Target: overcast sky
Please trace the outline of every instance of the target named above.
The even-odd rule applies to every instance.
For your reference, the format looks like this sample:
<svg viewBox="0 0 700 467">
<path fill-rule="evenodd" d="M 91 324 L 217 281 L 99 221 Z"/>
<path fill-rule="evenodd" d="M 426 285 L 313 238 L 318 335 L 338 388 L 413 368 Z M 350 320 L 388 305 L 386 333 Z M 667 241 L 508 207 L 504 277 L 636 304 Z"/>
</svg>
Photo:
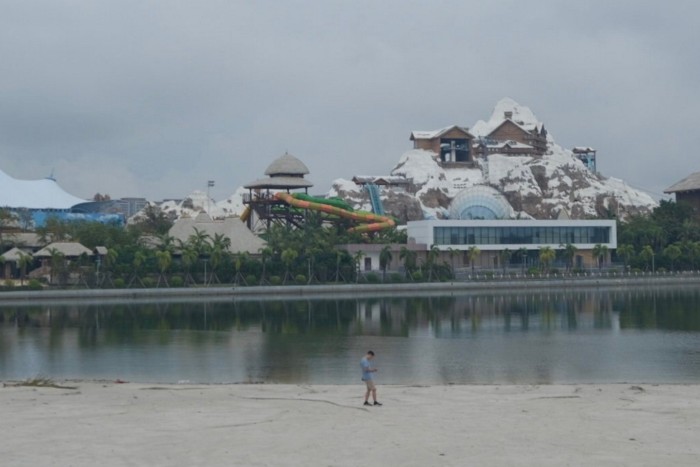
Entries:
<svg viewBox="0 0 700 467">
<path fill-rule="evenodd" d="M 496 102 L 505 95 L 531 108 L 563 147 L 586 145 L 598 148 L 598 166 L 604 175 L 622 178 L 632 185 L 656 193 L 700 168 L 698 119 L 700 75 L 700 2 L 692 1 L 525 1 L 399 1 L 395 0 L 309 1 L 131 1 L 0 0 L 0 169 L 17 178 L 36 179 L 53 173 L 62 187 L 76 196 L 90 198 L 97 192 L 118 196 L 143 196 L 155 200 L 186 195 L 195 189 L 206 190 L 207 180 L 215 180 L 214 199 L 226 198 L 240 185 L 261 177 L 268 164 L 287 151 L 307 163 L 316 194 L 327 191 L 333 179 L 362 174 L 387 174 L 403 152 L 411 148 L 409 133 L 457 124 L 468 126 L 489 117 Z"/>
</svg>

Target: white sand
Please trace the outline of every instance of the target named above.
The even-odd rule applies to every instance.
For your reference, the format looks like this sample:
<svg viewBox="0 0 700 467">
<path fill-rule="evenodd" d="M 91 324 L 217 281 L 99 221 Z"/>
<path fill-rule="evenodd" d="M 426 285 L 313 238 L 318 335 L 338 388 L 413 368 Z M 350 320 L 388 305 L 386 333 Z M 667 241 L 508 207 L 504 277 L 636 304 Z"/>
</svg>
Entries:
<svg viewBox="0 0 700 467">
<path fill-rule="evenodd" d="M 9 466 L 361 466 L 683 466 L 700 466 L 700 385 L 659 385 L 445 386 L 422 387 L 378 386 L 383 407 L 362 408 L 362 386 L 233 385 L 156 385 L 71 382 L 77 390 L 5 386 L 0 389 L 0 465 Z"/>
</svg>

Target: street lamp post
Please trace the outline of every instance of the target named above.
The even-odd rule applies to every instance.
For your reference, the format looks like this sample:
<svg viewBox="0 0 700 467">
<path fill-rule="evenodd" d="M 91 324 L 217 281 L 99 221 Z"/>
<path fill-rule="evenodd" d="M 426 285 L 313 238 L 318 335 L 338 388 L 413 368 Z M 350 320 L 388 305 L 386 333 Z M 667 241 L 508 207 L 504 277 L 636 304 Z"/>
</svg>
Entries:
<svg viewBox="0 0 700 467">
<path fill-rule="evenodd" d="M 211 218 L 210 207 L 210 188 L 214 187 L 216 181 L 212 180 L 208 180 L 207 185 L 207 213 Z"/>
</svg>

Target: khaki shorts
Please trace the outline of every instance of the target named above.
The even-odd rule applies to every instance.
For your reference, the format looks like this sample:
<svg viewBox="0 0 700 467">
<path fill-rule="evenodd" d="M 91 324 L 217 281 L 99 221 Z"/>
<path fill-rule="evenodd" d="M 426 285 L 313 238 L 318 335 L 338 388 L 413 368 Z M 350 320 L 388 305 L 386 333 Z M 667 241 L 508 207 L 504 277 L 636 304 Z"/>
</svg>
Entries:
<svg viewBox="0 0 700 467">
<path fill-rule="evenodd" d="M 368 390 L 373 390 L 376 388 L 373 380 L 364 380 L 365 383 Z"/>
</svg>

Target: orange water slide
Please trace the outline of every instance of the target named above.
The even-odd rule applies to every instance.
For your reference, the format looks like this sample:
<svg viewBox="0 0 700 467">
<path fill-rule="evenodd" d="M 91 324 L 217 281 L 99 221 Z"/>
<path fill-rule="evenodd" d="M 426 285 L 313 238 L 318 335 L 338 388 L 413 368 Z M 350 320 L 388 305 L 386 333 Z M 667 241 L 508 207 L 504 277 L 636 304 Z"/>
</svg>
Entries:
<svg viewBox="0 0 700 467">
<path fill-rule="evenodd" d="M 353 220 L 365 224 L 349 229 L 349 232 L 372 232 L 395 227 L 395 221 L 389 217 L 366 212 L 360 212 L 350 211 L 323 203 L 297 199 L 288 193 L 279 192 L 275 194 L 276 198 L 294 207 L 319 211 L 345 218 Z"/>
</svg>

